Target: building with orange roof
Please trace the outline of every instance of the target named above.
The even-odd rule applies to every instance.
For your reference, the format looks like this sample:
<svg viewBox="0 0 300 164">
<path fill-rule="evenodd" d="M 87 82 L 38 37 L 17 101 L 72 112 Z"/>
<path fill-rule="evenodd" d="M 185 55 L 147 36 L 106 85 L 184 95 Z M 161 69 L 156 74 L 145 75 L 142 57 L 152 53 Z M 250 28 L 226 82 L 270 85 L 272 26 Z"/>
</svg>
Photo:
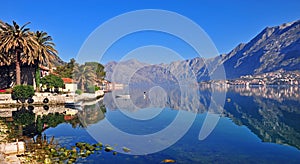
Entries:
<svg viewBox="0 0 300 164">
<path fill-rule="evenodd" d="M 77 83 L 71 78 L 62 78 L 62 79 L 64 83 L 64 87 L 60 89 L 60 90 L 64 92 L 75 93 L 75 92 L 77 89 Z"/>
</svg>

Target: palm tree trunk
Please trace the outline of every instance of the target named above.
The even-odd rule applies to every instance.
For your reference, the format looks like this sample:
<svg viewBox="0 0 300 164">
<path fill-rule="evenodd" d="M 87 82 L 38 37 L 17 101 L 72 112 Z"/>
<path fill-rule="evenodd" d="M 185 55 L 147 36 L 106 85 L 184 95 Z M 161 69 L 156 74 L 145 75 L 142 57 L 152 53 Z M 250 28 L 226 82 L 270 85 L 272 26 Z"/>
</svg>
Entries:
<svg viewBox="0 0 300 164">
<path fill-rule="evenodd" d="M 36 86 L 36 91 L 39 92 L 40 90 L 40 73 L 39 62 L 37 62 L 35 74 Z"/>
<path fill-rule="evenodd" d="M 21 73 L 20 62 L 19 57 L 20 59 L 20 54 L 18 51 L 17 54 L 15 58 L 15 65 L 16 69 L 15 67 L 16 71 L 16 85 L 21 85 Z"/>
<path fill-rule="evenodd" d="M 81 89 L 83 93 L 84 91 L 84 82 L 82 80 L 81 85 Z"/>
<path fill-rule="evenodd" d="M 10 88 L 11 83 L 12 83 L 10 75 L 10 65 L 7 66 L 7 70 L 6 74 L 8 75 L 6 75 L 9 82 L 8 84 L 7 82 L 7 88 Z"/>
</svg>

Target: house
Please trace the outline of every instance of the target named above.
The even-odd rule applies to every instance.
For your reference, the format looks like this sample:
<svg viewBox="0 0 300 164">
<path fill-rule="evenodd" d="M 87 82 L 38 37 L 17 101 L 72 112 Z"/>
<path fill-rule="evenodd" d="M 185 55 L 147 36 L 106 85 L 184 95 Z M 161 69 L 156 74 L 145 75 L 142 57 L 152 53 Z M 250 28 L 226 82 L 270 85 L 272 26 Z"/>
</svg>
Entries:
<svg viewBox="0 0 300 164">
<path fill-rule="evenodd" d="M 39 65 L 40 71 L 40 77 L 42 78 L 50 74 L 50 69 L 49 68 L 42 65 Z"/>
<path fill-rule="evenodd" d="M 70 92 L 75 93 L 75 92 L 77 89 L 77 84 L 73 79 L 69 78 L 62 78 L 62 79 L 64 83 L 64 87 L 59 89 L 61 90 L 59 91 L 66 92 Z"/>
</svg>

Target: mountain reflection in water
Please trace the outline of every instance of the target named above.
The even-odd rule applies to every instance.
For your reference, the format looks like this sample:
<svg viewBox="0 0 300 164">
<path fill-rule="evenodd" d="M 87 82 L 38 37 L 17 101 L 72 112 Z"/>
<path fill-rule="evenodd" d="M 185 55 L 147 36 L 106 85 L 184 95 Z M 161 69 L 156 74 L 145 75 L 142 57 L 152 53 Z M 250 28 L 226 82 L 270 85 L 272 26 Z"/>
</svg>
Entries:
<svg viewBox="0 0 300 164">
<path fill-rule="evenodd" d="M 230 118 L 238 125 L 245 125 L 254 133 L 264 142 L 271 142 L 279 144 L 287 144 L 295 147 L 300 150 L 300 110 L 299 87 L 286 87 L 284 88 L 257 88 L 249 89 L 233 88 L 227 91 L 227 97 L 230 97 L 232 101 L 230 103 L 226 103 L 225 108 L 225 116 Z"/>
<path fill-rule="evenodd" d="M 218 111 L 221 117 L 228 117 L 236 124 L 240 126 L 244 125 L 256 135 L 264 142 L 271 142 L 279 144 L 285 144 L 293 146 L 300 150 L 300 89 L 298 86 L 284 87 L 272 87 L 213 87 L 215 88 L 200 87 L 198 97 L 192 95 L 182 98 L 180 89 L 174 89 L 164 90 L 167 95 L 166 99 L 163 94 L 157 94 L 154 101 L 165 100 L 163 106 L 160 102 L 160 106 L 177 110 L 184 110 L 199 113 L 203 113 L 207 112 L 209 106 L 212 101 L 211 99 L 212 91 L 217 92 L 226 92 L 225 104 L 222 111 Z M 125 93 L 122 91 L 114 91 L 117 93 L 108 93 L 104 98 L 104 105 L 110 110 L 117 110 L 120 106 L 131 112 L 144 108 L 151 107 L 151 102 L 148 98 L 144 100 L 144 90 L 141 88 L 130 88 L 129 90 L 130 100 L 126 99 L 116 99 L 113 95 Z M 135 105 L 133 109 L 131 103 Z M 183 106 L 180 104 L 190 104 Z"/>
<path fill-rule="evenodd" d="M 87 158 L 92 161 L 107 163 L 112 163 L 127 160 L 128 163 L 141 163 L 149 161 L 158 163 L 166 158 L 175 158 L 177 163 L 196 162 L 212 162 L 217 159 L 221 159 L 228 163 L 242 160 L 259 161 L 263 162 L 275 160 L 278 162 L 290 161 L 299 154 L 300 146 L 300 101 L 299 96 L 300 92 L 299 87 L 292 87 L 228 87 L 205 87 L 184 89 L 160 88 L 158 87 L 151 90 L 143 88 L 131 88 L 125 91 L 117 90 L 106 94 L 103 99 L 94 102 L 84 103 L 82 107 L 78 108 L 78 113 L 72 116 L 64 114 L 65 107 L 34 107 L 32 106 L 25 108 L 1 110 L 0 117 L 8 123 L 14 133 L 9 135 L 11 140 L 17 138 L 26 140 L 44 134 L 50 137 L 54 136 L 62 146 L 70 146 L 82 141 L 91 143 L 96 142 L 85 130 L 94 125 L 99 125 L 99 132 L 102 132 L 101 125 L 107 119 L 111 121 L 125 130 L 132 129 L 128 132 L 139 134 L 144 134 L 159 130 L 170 123 L 179 110 L 184 110 L 198 114 L 193 125 L 185 136 L 174 145 L 164 151 L 144 156 L 132 157 L 121 153 L 116 156 L 105 155 L 104 159 L 95 154 Z M 213 92 L 225 94 L 224 105 L 218 104 L 218 110 L 213 111 L 222 117 L 218 125 L 211 135 L 205 141 L 199 141 L 197 135 L 210 105 L 216 102 L 212 97 Z M 124 119 L 120 107 L 132 113 L 136 113 L 142 109 L 162 108 L 164 112 L 159 113 L 158 119 L 150 119 L 150 126 L 147 121 L 144 125 L 136 121 L 131 122 L 128 118 Z M 116 98 L 116 95 L 125 95 L 129 95 L 130 99 L 126 98 Z M 263 153 L 261 159 L 254 154 L 258 152 Z M 275 144 L 263 144 L 259 140 Z M 216 152 L 220 154 L 217 158 L 215 155 Z M 281 146 L 279 145 L 289 145 L 293 147 Z M 257 146 L 260 150 L 256 150 Z M 285 154 L 280 156 L 277 154 Z"/>
</svg>

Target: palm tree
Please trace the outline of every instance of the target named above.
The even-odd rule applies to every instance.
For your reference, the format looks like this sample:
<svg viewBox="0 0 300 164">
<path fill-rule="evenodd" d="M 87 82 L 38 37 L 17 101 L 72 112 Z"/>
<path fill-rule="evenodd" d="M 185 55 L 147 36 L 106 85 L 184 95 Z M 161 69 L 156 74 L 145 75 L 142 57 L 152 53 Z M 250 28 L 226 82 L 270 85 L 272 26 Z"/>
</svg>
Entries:
<svg viewBox="0 0 300 164">
<path fill-rule="evenodd" d="M 74 76 L 76 77 L 74 77 L 77 82 L 81 85 L 81 90 L 84 91 L 85 85 L 86 84 L 93 84 L 95 80 L 96 74 L 95 76 L 95 72 L 92 68 L 92 67 L 84 65 L 79 66 L 78 64 L 75 64 L 74 69 Z"/>
<path fill-rule="evenodd" d="M 12 80 L 10 72 L 11 68 L 10 66 L 11 62 L 12 61 L 11 56 L 10 54 L 6 54 L 2 52 L 1 51 L 0 49 L 0 64 L 1 68 L 3 71 L 4 73 L 4 69 L 6 73 L 0 76 L 2 77 L 1 81 L 3 80 L 7 82 L 6 85 L 7 83 L 6 87 L 11 87 L 9 86 L 13 85 L 14 81 Z"/>
<path fill-rule="evenodd" d="M 0 39 L 0 49 L 3 53 L 11 55 L 14 59 L 15 66 L 16 72 L 16 84 L 19 85 L 21 84 L 21 70 L 20 65 L 26 63 L 26 62 L 29 64 L 34 62 L 32 61 L 28 62 L 27 58 L 31 56 L 35 56 L 36 53 L 38 49 L 38 44 L 32 32 L 28 31 L 31 30 L 28 28 L 24 28 L 31 22 L 29 22 L 25 24 L 21 27 L 14 21 L 13 20 L 13 25 L 6 23 L 5 26 L 1 25 L 0 28 L 1 28 Z"/>
<path fill-rule="evenodd" d="M 55 45 L 52 41 L 52 37 L 47 34 L 46 32 L 41 31 L 36 31 L 35 36 L 38 43 L 39 44 L 38 47 L 39 48 L 37 53 L 35 57 L 34 55 L 31 60 L 35 60 L 36 68 L 36 79 L 35 77 L 36 83 L 36 87 L 37 91 L 39 91 L 40 77 L 40 72 L 39 65 L 41 64 L 45 65 L 52 66 L 52 64 L 51 62 L 55 59 L 57 55 L 57 50 L 53 47 L 55 47 Z"/>
<path fill-rule="evenodd" d="M 11 55 L 6 53 L 4 53 L 4 52 L 1 48 L 0 51 L 0 66 L 9 66 L 11 63 Z M 5 25 L 4 22 L 3 23 L 0 19 L 0 35 L 1 37 L 3 30 L 1 29 L 3 29 Z"/>
<path fill-rule="evenodd" d="M 2 52 L 1 51 L 0 49 L 0 66 L 9 65 L 11 64 L 11 56 L 8 54 L 6 54 Z"/>
<path fill-rule="evenodd" d="M 0 66 L 6 66 L 3 68 L 5 68 L 7 72 L 6 76 L 3 76 L 1 77 L 8 81 L 10 81 L 11 77 L 10 79 L 10 69 L 9 65 L 11 64 L 12 58 L 11 60 L 11 55 L 6 53 L 5 54 L 1 48 L 0 51 Z M 5 26 L 4 21 L 3 23 L 0 19 L 0 35 L 2 35 L 1 33 L 3 32 L 2 27 L 4 27 Z M 2 67 L 1 69 L 3 69 Z M 9 84 L 11 84 L 10 82 Z"/>
<path fill-rule="evenodd" d="M 39 49 L 37 57 L 37 62 L 43 64 L 45 64 L 51 66 L 51 61 L 53 61 L 56 57 L 58 52 L 57 51 L 54 47 L 55 47 L 55 45 L 52 41 L 52 37 L 47 34 L 46 32 L 41 31 L 36 31 L 35 35 L 38 43 L 39 43 Z"/>
</svg>

